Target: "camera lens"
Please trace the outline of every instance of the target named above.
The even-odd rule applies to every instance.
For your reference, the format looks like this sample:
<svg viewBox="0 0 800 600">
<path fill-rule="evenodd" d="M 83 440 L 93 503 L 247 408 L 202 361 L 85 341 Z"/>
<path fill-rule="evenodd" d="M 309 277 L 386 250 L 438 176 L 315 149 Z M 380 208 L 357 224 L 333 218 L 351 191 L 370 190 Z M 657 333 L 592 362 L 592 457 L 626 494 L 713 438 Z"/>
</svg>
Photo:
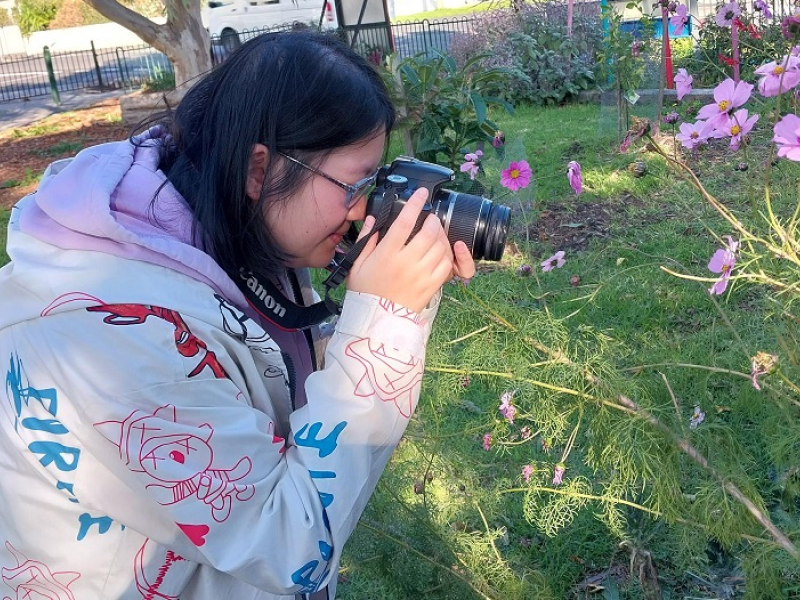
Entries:
<svg viewBox="0 0 800 600">
<path fill-rule="evenodd" d="M 501 260 L 504 251 L 510 218 L 510 208 L 497 204 L 483 197 L 442 189 L 436 194 L 432 203 L 434 212 L 441 222 L 451 244 L 461 239 L 466 243 L 475 259 L 497 261 Z"/>
</svg>

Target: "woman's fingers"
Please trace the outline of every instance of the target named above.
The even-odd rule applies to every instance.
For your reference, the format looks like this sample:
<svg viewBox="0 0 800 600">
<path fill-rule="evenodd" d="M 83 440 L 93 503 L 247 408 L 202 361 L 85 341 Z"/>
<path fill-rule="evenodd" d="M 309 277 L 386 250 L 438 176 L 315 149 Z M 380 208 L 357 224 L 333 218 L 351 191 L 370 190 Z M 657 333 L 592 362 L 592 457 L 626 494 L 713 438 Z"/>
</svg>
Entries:
<svg viewBox="0 0 800 600">
<path fill-rule="evenodd" d="M 457 241 L 453 247 L 454 259 L 454 263 L 453 274 L 463 279 L 468 280 L 472 278 L 476 271 L 475 262 L 469 249 L 465 242 L 461 241 Z"/>
<path fill-rule="evenodd" d="M 412 236 L 424 207 L 428 192 L 422 189 L 415 191 L 379 241 L 372 237 L 355 263 L 346 282 L 349 290 L 377 295 L 419 312 L 426 306 L 442 285 L 456 274 L 464 278 L 471 278 L 476 269 L 471 254 L 464 241 L 458 241 L 453 249 L 436 215 L 428 214 L 417 232 Z M 361 236 L 368 234 L 375 225 L 374 218 L 368 217 L 365 221 Z"/>
</svg>

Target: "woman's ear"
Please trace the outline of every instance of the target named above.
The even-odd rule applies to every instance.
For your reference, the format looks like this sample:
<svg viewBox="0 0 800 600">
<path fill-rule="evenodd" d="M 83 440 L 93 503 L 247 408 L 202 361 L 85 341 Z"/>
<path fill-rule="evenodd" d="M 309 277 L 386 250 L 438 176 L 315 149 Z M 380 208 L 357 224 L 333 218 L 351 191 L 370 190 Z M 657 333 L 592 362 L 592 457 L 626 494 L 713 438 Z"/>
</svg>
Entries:
<svg viewBox="0 0 800 600">
<path fill-rule="evenodd" d="M 254 144 L 250 156 L 247 175 L 246 186 L 246 194 L 252 201 L 257 202 L 260 198 L 263 187 L 269 160 L 269 150 L 262 144 Z"/>
</svg>

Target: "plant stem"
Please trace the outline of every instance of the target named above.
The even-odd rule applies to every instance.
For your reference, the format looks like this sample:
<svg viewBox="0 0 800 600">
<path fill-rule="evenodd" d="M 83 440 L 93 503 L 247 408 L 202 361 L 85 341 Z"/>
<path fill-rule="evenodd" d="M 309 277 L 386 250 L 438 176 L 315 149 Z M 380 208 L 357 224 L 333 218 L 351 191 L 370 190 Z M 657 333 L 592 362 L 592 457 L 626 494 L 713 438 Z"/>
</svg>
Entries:
<svg viewBox="0 0 800 600">
<path fill-rule="evenodd" d="M 725 491 L 746 508 L 759 524 L 766 529 L 778 545 L 800 563 L 800 552 L 789 539 L 734 483 L 727 481 L 689 441 L 674 434 L 670 428 L 649 412 L 642 408 L 631 399 L 621 394 L 617 397 L 618 403 L 578 391 L 530 379 L 520 379 L 525 382 L 536 386 L 596 402 L 602 405 L 631 414 L 646 421 L 663 433 L 684 453 L 697 463 L 722 485 Z M 573 365 L 575 364 L 560 352 L 555 351 L 537 343 L 537 347 L 551 356 L 559 356 L 566 364 Z M 476 298 L 489 314 L 508 325 L 513 332 L 518 330 Z M 587 371 L 585 374 L 588 381 L 594 384 L 599 383 L 596 377 Z M 470 372 L 462 369 L 437 369 L 440 370 L 466 374 Z M 507 378 L 513 378 L 513 373 L 499 374 Z M 699 188 L 709 196 L 698 181 Z M 689 174 L 696 178 L 690 169 Z M 664 155 L 663 150 L 659 149 L 660 154 Z M 430 366 L 429 370 L 437 370 Z"/>
<path fill-rule="evenodd" d="M 504 562 L 500 554 L 495 545 L 490 532 L 488 523 L 482 510 L 481 509 L 479 504 L 475 501 L 474 505 L 480 515 L 486 530 L 487 538 L 492 547 L 493 550 L 499 563 L 504 564 Z"/>
<path fill-rule="evenodd" d="M 433 565 L 449 573 L 460 580 L 469 587 L 482 598 L 486 600 L 497 600 L 483 593 L 472 583 L 464 576 L 454 569 L 443 565 L 437 562 L 416 549 L 406 542 L 389 534 L 382 528 L 368 524 L 364 518 L 358 521 L 358 526 L 363 527 L 375 534 L 381 535 Z"/>
<path fill-rule="evenodd" d="M 619 498 L 608 496 L 600 496 L 576 492 L 565 489 L 535 486 L 523 488 L 510 488 L 502 491 L 499 493 L 507 493 L 533 491 L 538 492 L 546 492 L 602 502 L 610 502 L 616 504 L 622 504 L 658 517 L 664 516 L 660 512 L 642 505 Z"/>
<path fill-rule="evenodd" d="M 705 457 L 685 439 L 677 437 L 671 430 L 656 417 L 640 407 L 632 400 L 620 394 L 619 399 L 620 403 L 632 410 L 640 417 L 647 421 L 666 435 L 687 455 L 717 480 L 730 495 L 744 506 L 762 527 L 766 529 L 780 547 L 800 563 L 800 552 L 789 539 L 770 519 L 766 514 L 762 511 L 732 482 L 727 480 L 710 465 Z"/>
</svg>

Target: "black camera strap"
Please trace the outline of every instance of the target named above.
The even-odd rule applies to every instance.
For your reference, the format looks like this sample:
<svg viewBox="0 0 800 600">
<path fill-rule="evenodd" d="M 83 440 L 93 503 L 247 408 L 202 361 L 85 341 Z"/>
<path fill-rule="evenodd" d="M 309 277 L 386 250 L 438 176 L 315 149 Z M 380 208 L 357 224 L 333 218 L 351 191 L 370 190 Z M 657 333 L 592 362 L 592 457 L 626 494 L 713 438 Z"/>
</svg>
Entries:
<svg viewBox="0 0 800 600">
<path fill-rule="evenodd" d="M 357 239 L 358 231 L 353 225 L 347 236 L 354 240 L 349 250 L 338 260 L 334 259 L 328 267 L 331 273 L 324 282 L 325 295 L 323 300 L 309 306 L 304 306 L 291 301 L 281 289 L 268 277 L 259 275 L 241 268 L 238 285 L 250 306 L 262 317 L 273 323 L 278 327 L 287 331 L 307 329 L 341 313 L 341 306 L 331 296 L 331 292 L 343 282 L 369 239 L 384 227 L 390 216 L 393 201 L 383 201 L 375 225 L 371 231 L 361 239 Z"/>
<path fill-rule="evenodd" d="M 279 288 L 269 277 L 255 274 L 242 269 L 240 275 L 239 287 L 248 303 L 260 316 L 274 324 L 281 329 L 289 331 L 305 329 L 322 322 L 333 314 L 324 301 L 308 306 L 297 304 L 288 299 L 284 291 Z"/>
</svg>

